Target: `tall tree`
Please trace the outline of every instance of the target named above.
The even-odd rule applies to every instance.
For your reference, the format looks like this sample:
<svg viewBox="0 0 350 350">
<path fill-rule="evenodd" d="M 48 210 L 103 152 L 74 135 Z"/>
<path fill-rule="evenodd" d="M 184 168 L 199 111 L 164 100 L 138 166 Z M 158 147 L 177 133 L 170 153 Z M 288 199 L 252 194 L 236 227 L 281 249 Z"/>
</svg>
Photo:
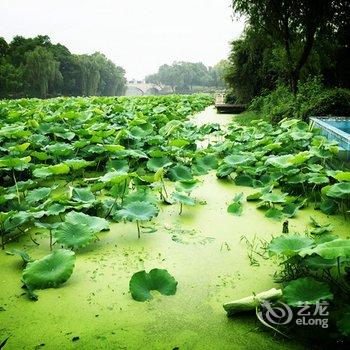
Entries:
<svg viewBox="0 0 350 350">
<path fill-rule="evenodd" d="M 323 28 L 330 25 L 337 25 L 337 20 L 339 17 L 339 11 L 344 11 L 344 4 L 349 2 L 346 0 L 320 0 L 316 1 L 304 0 L 233 0 L 233 10 L 237 13 L 247 17 L 250 25 L 261 28 L 275 40 L 279 41 L 284 47 L 287 62 L 286 69 L 288 73 L 291 90 L 296 94 L 301 70 L 304 66 L 310 54 L 314 44 L 316 34 Z"/>
<path fill-rule="evenodd" d="M 62 80 L 62 76 L 59 70 L 59 62 L 55 60 L 53 54 L 45 48 L 38 46 L 32 51 L 26 53 L 25 57 L 25 61 L 24 72 L 28 86 L 28 91 L 30 95 L 32 95 L 43 98 L 47 97 L 50 85 Z"/>
</svg>

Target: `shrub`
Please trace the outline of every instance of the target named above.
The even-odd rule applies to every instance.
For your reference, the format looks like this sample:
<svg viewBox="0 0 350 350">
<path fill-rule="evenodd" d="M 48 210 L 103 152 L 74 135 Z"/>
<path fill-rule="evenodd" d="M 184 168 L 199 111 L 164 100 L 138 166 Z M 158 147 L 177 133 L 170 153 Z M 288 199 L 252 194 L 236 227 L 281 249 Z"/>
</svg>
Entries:
<svg viewBox="0 0 350 350">
<path fill-rule="evenodd" d="M 299 90 L 296 96 L 293 95 L 288 87 L 284 85 L 280 85 L 273 91 L 255 98 L 249 106 L 249 110 L 257 112 L 275 124 L 284 118 L 298 118 L 307 121 L 310 116 L 325 116 L 329 115 L 338 116 L 350 116 L 350 90 L 338 88 L 326 89 L 322 85 L 319 76 L 299 85 Z"/>
</svg>

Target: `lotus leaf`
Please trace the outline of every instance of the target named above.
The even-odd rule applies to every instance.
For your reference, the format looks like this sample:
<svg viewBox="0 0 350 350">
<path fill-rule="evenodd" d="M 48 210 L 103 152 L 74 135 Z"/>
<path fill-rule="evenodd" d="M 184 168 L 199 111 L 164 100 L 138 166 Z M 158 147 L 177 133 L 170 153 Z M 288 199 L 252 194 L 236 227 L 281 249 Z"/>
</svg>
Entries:
<svg viewBox="0 0 350 350">
<path fill-rule="evenodd" d="M 338 183 L 333 185 L 328 189 L 327 194 L 328 197 L 337 198 L 345 198 L 350 197 L 350 182 L 346 182 L 342 183 Z"/>
<path fill-rule="evenodd" d="M 123 218 L 129 221 L 146 221 L 150 220 L 156 216 L 158 215 L 158 208 L 153 204 L 152 203 L 143 201 L 144 202 L 138 201 L 134 201 L 136 202 L 131 202 L 126 204 L 122 209 L 118 211 L 118 215 L 122 218 Z"/>
<path fill-rule="evenodd" d="M 176 166 L 170 169 L 169 172 L 169 178 L 173 181 L 185 181 L 192 180 L 193 177 L 189 168 L 185 166 L 181 165 L 176 165 Z"/>
<path fill-rule="evenodd" d="M 177 192 L 175 192 L 172 194 L 172 198 L 177 202 L 181 202 L 179 203 L 190 206 L 194 206 L 196 204 L 196 200 L 188 196 L 188 195 Z"/>
<path fill-rule="evenodd" d="M 350 258 L 350 239 L 336 239 L 334 240 L 319 244 L 312 248 L 306 248 L 301 250 L 299 254 L 303 257 L 307 255 L 317 254 L 325 259 L 333 259 L 342 257 L 347 259 Z"/>
<path fill-rule="evenodd" d="M 305 236 L 295 235 L 284 235 L 275 238 L 270 242 L 267 248 L 270 255 L 277 255 L 292 256 L 297 254 L 304 249 L 310 247 L 314 244 L 313 240 Z"/>
<path fill-rule="evenodd" d="M 151 171 L 152 171 L 156 172 L 158 169 L 168 167 L 172 165 L 172 162 L 166 157 L 160 157 L 156 158 L 152 158 L 147 161 L 147 168 Z"/>
<path fill-rule="evenodd" d="M 306 304 L 313 305 L 320 301 L 325 300 L 329 300 L 333 299 L 333 295 L 328 284 L 324 282 L 320 282 L 310 277 L 306 277 L 295 280 L 288 283 L 284 289 L 283 294 L 284 298 L 288 305 L 293 306 L 298 306 Z"/>
<path fill-rule="evenodd" d="M 83 213 L 72 211 L 65 216 L 65 221 L 72 224 L 76 224 L 78 225 L 80 224 L 88 226 L 94 233 L 97 233 L 101 231 L 108 230 L 109 230 L 109 222 L 105 219 L 99 217 L 93 216 L 88 215 Z"/>
<path fill-rule="evenodd" d="M 129 286 L 132 298 L 137 301 L 144 302 L 144 301 L 153 299 L 151 292 L 153 289 L 164 295 L 170 296 L 175 294 L 176 292 L 178 282 L 176 281 L 174 277 L 169 274 L 167 270 L 159 269 L 152 269 L 148 274 L 145 270 L 137 272 L 133 275 L 130 281 Z"/>
<path fill-rule="evenodd" d="M 69 250 L 60 249 L 53 252 L 53 253 L 33 262 L 29 262 L 24 270 L 22 279 L 28 289 L 32 290 L 56 287 L 64 283 L 69 279 L 73 272 L 75 261 L 75 256 L 74 252 Z"/>
</svg>

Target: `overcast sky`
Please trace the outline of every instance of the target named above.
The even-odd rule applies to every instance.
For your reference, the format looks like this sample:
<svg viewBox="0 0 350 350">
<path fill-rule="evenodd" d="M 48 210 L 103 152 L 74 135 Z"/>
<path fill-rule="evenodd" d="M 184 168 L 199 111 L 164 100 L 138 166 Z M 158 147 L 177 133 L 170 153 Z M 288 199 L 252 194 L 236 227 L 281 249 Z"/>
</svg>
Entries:
<svg viewBox="0 0 350 350">
<path fill-rule="evenodd" d="M 232 11 L 230 7 L 231 0 L 42 0 L 0 0 L 0 35 L 9 41 L 16 35 L 31 37 L 40 34 L 45 34 L 49 35 L 53 43 L 59 42 L 69 48 L 72 53 L 92 53 L 98 50 L 126 70 L 128 79 L 142 79 L 145 75 L 156 72 L 158 67 L 162 64 L 180 60 L 196 62 L 201 61 L 207 65 L 213 65 L 222 59 L 227 57 L 229 50 L 229 42 L 240 35 L 244 26 L 243 20 L 232 20 Z"/>
</svg>

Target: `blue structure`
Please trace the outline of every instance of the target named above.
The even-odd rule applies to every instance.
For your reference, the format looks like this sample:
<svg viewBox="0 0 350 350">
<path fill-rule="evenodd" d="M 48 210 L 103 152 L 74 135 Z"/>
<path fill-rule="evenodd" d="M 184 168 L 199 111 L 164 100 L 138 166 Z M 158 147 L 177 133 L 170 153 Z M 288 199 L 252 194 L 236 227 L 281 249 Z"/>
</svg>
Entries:
<svg viewBox="0 0 350 350">
<path fill-rule="evenodd" d="M 350 161 L 350 118 L 342 117 L 310 117 L 310 125 L 321 129 L 323 135 L 327 137 L 330 140 L 338 141 L 341 153 L 345 153 L 345 159 Z"/>
</svg>

